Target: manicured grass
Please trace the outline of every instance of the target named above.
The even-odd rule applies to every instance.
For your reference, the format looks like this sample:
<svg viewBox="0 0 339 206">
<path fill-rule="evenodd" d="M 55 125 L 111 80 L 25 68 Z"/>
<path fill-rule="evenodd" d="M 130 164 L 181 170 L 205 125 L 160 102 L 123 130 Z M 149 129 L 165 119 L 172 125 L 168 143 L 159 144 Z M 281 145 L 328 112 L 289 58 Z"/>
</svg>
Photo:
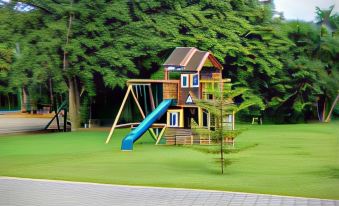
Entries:
<svg viewBox="0 0 339 206">
<path fill-rule="evenodd" d="M 59 133 L 9 136 L 0 138 L 0 175 L 22 177 L 56 179 L 105 183 L 139 185 L 211 189 L 298 196 L 339 199 L 339 121 L 328 124 L 269 125 L 251 126 L 237 138 L 236 146 L 239 150 L 226 154 L 227 164 L 224 175 L 220 174 L 219 164 L 217 160 L 218 154 L 208 153 L 214 147 L 206 146 L 155 146 L 148 134 L 136 143 L 133 152 L 120 152 L 120 141 L 129 130 L 117 130 L 110 144 L 103 144 L 108 132 L 84 131 L 68 133 Z"/>
</svg>

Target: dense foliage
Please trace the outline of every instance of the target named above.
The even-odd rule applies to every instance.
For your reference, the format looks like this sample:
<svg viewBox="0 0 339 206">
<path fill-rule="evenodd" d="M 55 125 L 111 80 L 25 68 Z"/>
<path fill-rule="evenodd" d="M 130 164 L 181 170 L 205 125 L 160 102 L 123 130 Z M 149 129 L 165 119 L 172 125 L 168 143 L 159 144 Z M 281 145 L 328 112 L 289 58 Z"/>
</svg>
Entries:
<svg viewBox="0 0 339 206">
<path fill-rule="evenodd" d="M 52 101 L 50 93 L 54 93 L 60 100 L 68 98 L 70 102 L 71 117 L 80 118 L 80 105 L 85 105 L 88 109 L 89 99 L 99 93 L 98 82 L 103 82 L 106 88 L 115 89 L 123 89 L 127 78 L 159 78 L 162 74 L 161 64 L 176 46 L 189 46 L 211 51 L 224 66 L 224 76 L 231 78 L 239 86 L 248 88 L 249 93 L 260 98 L 266 107 L 265 114 L 276 121 L 283 122 L 295 122 L 301 120 L 315 118 L 323 113 L 337 94 L 339 78 L 338 57 L 338 37 L 331 32 L 338 28 L 339 16 L 331 14 L 332 10 L 327 11 L 318 9 L 319 27 L 311 23 L 299 22 L 286 22 L 272 18 L 272 5 L 264 5 L 255 0 L 231 0 L 221 1 L 217 0 L 177 1 L 163 0 L 135 1 L 86 0 L 80 1 L 67 0 L 51 1 L 27 0 L 0 4 L 0 79 L 0 92 L 14 92 L 19 89 L 26 91 L 34 101 Z M 247 111 L 250 116 L 256 112 L 252 109 Z M 116 99 L 116 106 L 121 102 Z"/>
</svg>

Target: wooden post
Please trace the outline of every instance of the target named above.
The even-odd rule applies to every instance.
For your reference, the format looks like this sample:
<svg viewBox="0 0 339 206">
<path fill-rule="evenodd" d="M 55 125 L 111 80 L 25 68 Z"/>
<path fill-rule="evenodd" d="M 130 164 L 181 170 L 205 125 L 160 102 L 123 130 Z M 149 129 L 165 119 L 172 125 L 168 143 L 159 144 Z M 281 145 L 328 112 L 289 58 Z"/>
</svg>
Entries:
<svg viewBox="0 0 339 206">
<path fill-rule="evenodd" d="M 198 123 L 199 127 L 203 127 L 203 111 L 201 107 L 198 107 Z"/>
<path fill-rule="evenodd" d="M 208 120 L 207 121 L 208 127 L 209 132 L 211 128 L 210 127 L 211 121 L 211 117 L 210 112 L 206 113 L 208 114 L 208 118 L 207 116 Z"/>
<path fill-rule="evenodd" d="M 160 142 L 160 138 L 161 139 L 163 135 L 165 130 L 166 130 L 167 126 L 165 125 L 161 131 L 157 139 L 156 144 L 156 145 Z"/>
<path fill-rule="evenodd" d="M 143 85 L 143 95 L 144 99 L 143 97 L 144 101 L 145 109 L 145 113 L 147 116 L 148 112 L 148 108 L 146 96 L 146 91 L 145 87 L 147 86 Z"/>
<path fill-rule="evenodd" d="M 149 85 L 149 95 L 151 104 L 152 112 L 155 108 L 155 106 L 152 90 L 151 85 Z"/>
<path fill-rule="evenodd" d="M 232 115 L 232 130 L 235 130 L 235 113 L 233 110 Z"/>
<path fill-rule="evenodd" d="M 158 85 L 156 85 L 155 88 L 155 104 L 157 107 L 159 103 L 158 102 Z"/>
<path fill-rule="evenodd" d="M 130 85 L 129 84 L 128 89 L 126 93 L 120 108 L 114 122 L 109 134 L 106 140 L 106 145 L 110 140 L 112 135 L 115 129 L 115 125 L 116 126 L 120 116 L 125 104 L 127 99 L 132 87 L 132 85 Z"/>
<path fill-rule="evenodd" d="M 165 80 L 168 80 L 169 79 L 168 75 L 169 77 L 168 72 L 168 70 L 166 68 L 164 71 L 164 76 Z"/>
</svg>

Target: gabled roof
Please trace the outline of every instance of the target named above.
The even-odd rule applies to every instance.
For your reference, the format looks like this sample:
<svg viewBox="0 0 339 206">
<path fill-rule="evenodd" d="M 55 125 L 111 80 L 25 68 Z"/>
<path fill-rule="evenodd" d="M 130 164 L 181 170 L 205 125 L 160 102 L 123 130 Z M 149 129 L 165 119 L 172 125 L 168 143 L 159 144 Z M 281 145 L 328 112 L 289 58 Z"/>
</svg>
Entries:
<svg viewBox="0 0 339 206">
<path fill-rule="evenodd" d="M 217 60 L 210 52 L 202 51 L 199 50 L 193 47 L 177 47 L 171 54 L 168 58 L 163 65 L 168 67 L 170 66 L 179 67 L 183 67 L 184 70 L 195 71 L 200 71 L 207 61 L 209 61 L 213 66 L 217 68 L 222 69 L 222 66 Z"/>
</svg>

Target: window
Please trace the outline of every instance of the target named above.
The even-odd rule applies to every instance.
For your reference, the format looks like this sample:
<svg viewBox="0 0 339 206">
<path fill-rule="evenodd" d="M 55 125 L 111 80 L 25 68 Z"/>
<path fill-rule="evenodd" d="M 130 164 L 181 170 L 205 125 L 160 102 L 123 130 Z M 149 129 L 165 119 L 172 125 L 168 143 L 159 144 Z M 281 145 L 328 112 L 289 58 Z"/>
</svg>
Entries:
<svg viewBox="0 0 339 206">
<path fill-rule="evenodd" d="M 182 74 L 181 77 L 181 87 L 184 88 L 188 88 L 188 84 L 189 78 L 188 79 L 189 75 L 187 74 Z"/>
<path fill-rule="evenodd" d="M 199 87 L 199 74 L 198 73 L 196 74 L 191 74 L 191 85 L 189 86 L 194 87 Z"/>
<path fill-rule="evenodd" d="M 179 117 L 179 113 L 177 112 L 171 112 L 170 115 L 170 127 L 178 127 L 179 123 L 178 122 L 179 118 L 177 117 Z"/>
<path fill-rule="evenodd" d="M 175 67 L 171 66 L 167 67 L 167 69 L 168 71 L 175 70 Z"/>
</svg>

